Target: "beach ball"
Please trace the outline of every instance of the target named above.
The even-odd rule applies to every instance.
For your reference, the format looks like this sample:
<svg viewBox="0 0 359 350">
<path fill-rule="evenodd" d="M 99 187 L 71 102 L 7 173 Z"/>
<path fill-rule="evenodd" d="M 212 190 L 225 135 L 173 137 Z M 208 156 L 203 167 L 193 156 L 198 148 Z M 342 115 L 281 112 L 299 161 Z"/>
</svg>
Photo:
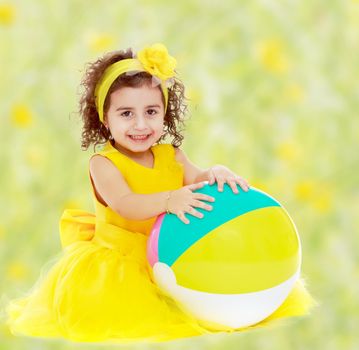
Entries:
<svg viewBox="0 0 359 350">
<path fill-rule="evenodd" d="M 244 191 L 238 186 L 239 193 L 235 194 L 228 184 L 224 184 L 223 192 L 218 191 L 216 183 L 209 185 L 207 181 L 203 187 L 194 191 L 206 194 L 215 198 L 215 202 L 206 202 L 214 208 L 211 212 L 198 207 L 194 208 L 205 215 L 202 219 L 186 213 L 190 223 L 185 225 L 175 214 L 163 213 L 157 217 L 147 242 L 147 258 L 152 270 L 154 282 L 165 293 L 170 296 L 186 311 L 192 315 L 202 324 L 209 327 L 241 328 L 255 324 L 263 320 L 277 310 L 289 294 L 300 275 L 301 257 L 301 248 L 300 239 L 294 223 L 288 213 L 278 201 L 264 191 L 251 187 L 248 191 Z"/>
</svg>

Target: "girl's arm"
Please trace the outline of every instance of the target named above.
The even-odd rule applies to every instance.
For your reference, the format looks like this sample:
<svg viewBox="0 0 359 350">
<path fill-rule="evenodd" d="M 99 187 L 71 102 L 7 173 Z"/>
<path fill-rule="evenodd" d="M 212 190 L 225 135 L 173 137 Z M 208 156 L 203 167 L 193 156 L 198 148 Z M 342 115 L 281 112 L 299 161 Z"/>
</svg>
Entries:
<svg viewBox="0 0 359 350">
<path fill-rule="evenodd" d="M 184 185 L 187 185 L 199 182 L 205 181 L 209 181 L 209 174 L 210 168 L 208 169 L 202 169 L 198 167 L 190 161 L 184 152 L 179 148 L 175 148 L 175 157 L 178 162 L 183 164 L 184 166 Z"/>
<path fill-rule="evenodd" d="M 199 182 L 206 181 L 211 185 L 215 182 L 218 182 L 218 191 L 223 191 L 223 187 L 224 183 L 228 183 L 234 193 L 238 193 L 237 184 L 241 186 L 243 190 L 248 191 L 249 187 L 248 181 L 239 176 L 226 167 L 220 164 L 216 165 L 204 170 L 199 168 L 191 162 L 183 151 L 179 148 L 175 148 L 175 156 L 176 160 L 184 165 L 184 181 L 185 185 Z"/>
<path fill-rule="evenodd" d="M 166 191 L 162 192 L 158 192 L 149 194 L 145 194 L 131 193 L 124 196 L 120 198 L 118 207 L 117 208 L 117 212 L 122 216 L 130 220 L 146 220 L 157 216 L 166 211 L 166 200 L 167 196 L 170 191 Z"/>
<path fill-rule="evenodd" d="M 125 218 L 131 220 L 145 220 L 157 216 L 166 211 L 166 199 L 169 191 L 160 192 L 149 194 L 139 194 L 135 193 L 131 190 L 119 169 L 108 159 L 100 155 L 95 155 L 90 158 L 89 165 L 90 174 L 97 199 L 105 205 L 110 207 L 114 211 Z"/>
</svg>

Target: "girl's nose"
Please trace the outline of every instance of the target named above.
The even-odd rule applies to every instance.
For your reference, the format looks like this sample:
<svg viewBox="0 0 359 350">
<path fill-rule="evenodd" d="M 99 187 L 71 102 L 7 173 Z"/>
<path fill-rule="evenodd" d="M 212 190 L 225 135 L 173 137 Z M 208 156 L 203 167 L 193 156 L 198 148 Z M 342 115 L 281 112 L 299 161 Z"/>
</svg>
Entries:
<svg viewBox="0 0 359 350">
<path fill-rule="evenodd" d="M 137 117 L 135 120 L 135 128 L 137 128 L 141 129 L 146 127 L 147 125 L 145 119 L 141 117 Z"/>
</svg>

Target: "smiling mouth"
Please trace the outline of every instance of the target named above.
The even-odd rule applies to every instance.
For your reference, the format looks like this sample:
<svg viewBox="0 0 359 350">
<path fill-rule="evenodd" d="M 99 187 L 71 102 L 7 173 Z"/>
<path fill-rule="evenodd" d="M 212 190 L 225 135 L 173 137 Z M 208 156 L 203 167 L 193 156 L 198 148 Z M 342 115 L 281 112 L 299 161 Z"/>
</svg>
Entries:
<svg viewBox="0 0 359 350">
<path fill-rule="evenodd" d="M 128 135 L 132 140 L 139 141 L 147 140 L 150 136 L 152 134 L 145 134 L 143 135 Z"/>
</svg>

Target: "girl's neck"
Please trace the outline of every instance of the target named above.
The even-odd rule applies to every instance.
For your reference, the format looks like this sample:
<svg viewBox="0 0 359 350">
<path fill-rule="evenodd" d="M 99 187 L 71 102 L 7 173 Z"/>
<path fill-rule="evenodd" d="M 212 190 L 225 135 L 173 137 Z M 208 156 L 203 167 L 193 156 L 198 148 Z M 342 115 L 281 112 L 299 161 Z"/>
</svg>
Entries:
<svg viewBox="0 0 359 350">
<path fill-rule="evenodd" d="M 122 146 L 117 144 L 114 140 L 110 140 L 111 145 L 120 152 L 125 155 L 133 159 L 140 160 L 146 160 L 150 158 L 151 160 L 152 156 L 152 152 L 150 147 L 148 150 L 141 152 L 133 152 Z"/>
</svg>

